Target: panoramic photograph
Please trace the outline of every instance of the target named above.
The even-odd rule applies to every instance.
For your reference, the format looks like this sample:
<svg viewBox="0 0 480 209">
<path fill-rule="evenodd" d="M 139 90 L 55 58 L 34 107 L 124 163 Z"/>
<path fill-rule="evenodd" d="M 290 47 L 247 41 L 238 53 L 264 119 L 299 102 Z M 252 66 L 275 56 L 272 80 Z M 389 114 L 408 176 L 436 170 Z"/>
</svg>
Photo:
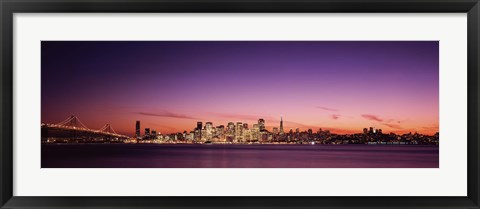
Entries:
<svg viewBox="0 0 480 209">
<path fill-rule="evenodd" d="M 439 168 L 439 41 L 41 41 L 41 168 Z"/>
</svg>

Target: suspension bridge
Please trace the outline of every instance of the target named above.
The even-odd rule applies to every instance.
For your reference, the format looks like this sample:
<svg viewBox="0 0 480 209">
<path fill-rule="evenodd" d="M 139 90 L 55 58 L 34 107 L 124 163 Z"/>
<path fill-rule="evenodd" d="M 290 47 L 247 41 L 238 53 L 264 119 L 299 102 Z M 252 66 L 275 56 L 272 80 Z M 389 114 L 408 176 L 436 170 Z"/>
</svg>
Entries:
<svg viewBox="0 0 480 209">
<path fill-rule="evenodd" d="M 73 115 L 61 122 L 56 124 L 49 124 L 43 123 L 41 124 L 42 132 L 42 138 L 54 137 L 59 138 L 76 138 L 105 139 L 109 140 L 110 139 L 120 140 L 129 138 L 128 136 L 122 135 L 117 133 L 110 124 L 106 124 L 99 129 L 91 129 L 86 126 L 81 122 L 77 116 Z"/>
</svg>

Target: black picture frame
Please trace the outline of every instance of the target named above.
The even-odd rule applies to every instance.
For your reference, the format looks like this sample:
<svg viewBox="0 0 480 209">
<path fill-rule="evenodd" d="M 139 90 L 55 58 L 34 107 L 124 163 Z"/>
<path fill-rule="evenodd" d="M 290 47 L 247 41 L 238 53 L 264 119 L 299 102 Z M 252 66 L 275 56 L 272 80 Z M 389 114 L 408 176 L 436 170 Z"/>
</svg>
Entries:
<svg viewBox="0 0 480 209">
<path fill-rule="evenodd" d="M 479 126 L 478 122 L 479 114 L 479 49 L 479 33 L 480 7 L 479 0 L 291 0 L 134 0 L 0 0 L 1 16 L 1 54 L 0 58 L 1 68 L 1 83 L 0 87 L 1 109 L 0 115 L 1 121 L 0 131 L 1 135 L 0 152 L 1 159 L 0 170 L 0 202 L 1 208 L 425 208 L 480 208 L 479 190 L 480 186 L 479 175 Z M 150 13 L 159 12 L 172 13 L 201 12 L 224 13 L 256 13 L 260 12 L 271 13 L 344 13 L 468 13 L 468 19 L 468 178 L 468 195 L 464 197 L 361 197 L 357 196 L 353 197 L 29 197 L 13 196 L 13 119 L 13 59 L 13 13 L 94 13 Z"/>
</svg>

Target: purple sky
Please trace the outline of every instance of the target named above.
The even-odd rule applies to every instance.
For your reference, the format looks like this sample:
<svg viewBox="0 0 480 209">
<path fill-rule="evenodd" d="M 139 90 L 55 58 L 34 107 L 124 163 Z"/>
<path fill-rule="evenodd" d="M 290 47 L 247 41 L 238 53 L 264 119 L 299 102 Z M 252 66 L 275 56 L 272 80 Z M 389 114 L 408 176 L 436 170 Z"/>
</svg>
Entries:
<svg viewBox="0 0 480 209">
<path fill-rule="evenodd" d="M 118 133 L 133 135 L 136 120 L 141 120 L 142 129 L 146 127 L 165 133 L 194 129 L 197 121 L 210 121 L 217 125 L 240 121 L 252 124 L 259 118 L 266 118 L 267 129 L 277 125 L 282 115 L 286 130 L 298 128 L 302 130 L 324 128 L 340 133 L 360 133 L 362 128 L 372 126 L 397 133 L 414 132 L 432 134 L 438 131 L 439 91 L 439 62 L 437 41 L 216 41 L 127 41 L 123 42 L 87 41 L 42 41 L 42 123 L 58 123 L 75 113 L 88 128 L 97 129 L 109 122 Z"/>
</svg>

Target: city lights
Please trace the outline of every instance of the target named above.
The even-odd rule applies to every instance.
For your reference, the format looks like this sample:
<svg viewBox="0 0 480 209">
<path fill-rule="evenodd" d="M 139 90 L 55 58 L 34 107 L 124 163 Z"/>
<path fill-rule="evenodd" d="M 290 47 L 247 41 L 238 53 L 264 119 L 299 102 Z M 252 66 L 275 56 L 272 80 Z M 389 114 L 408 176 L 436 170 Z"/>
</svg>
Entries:
<svg viewBox="0 0 480 209">
<path fill-rule="evenodd" d="M 198 121 L 192 130 L 175 133 L 163 134 L 155 129 L 148 127 L 144 127 L 144 134 L 141 136 L 141 121 L 137 120 L 135 123 L 135 137 L 131 137 L 118 134 L 114 131 L 110 124 L 107 124 L 99 130 L 88 129 L 76 116 L 71 116 L 66 120 L 58 124 L 42 124 L 42 142 L 47 143 L 90 143 L 94 142 L 99 143 L 134 143 L 157 144 L 308 144 L 312 145 L 321 144 L 357 144 L 416 145 L 439 145 L 439 133 L 432 135 L 428 135 L 416 133 L 397 134 L 393 133 L 383 133 L 382 129 L 378 129 L 373 127 L 365 128 L 360 132 L 355 134 L 341 134 L 333 133 L 328 130 L 319 129 L 315 131 L 311 129 L 306 130 L 294 129 L 290 129 L 289 132 L 284 132 L 283 117 L 280 120 L 279 127 L 273 127 L 271 131 L 265 127 L 266 121 L 262 118 L 258 118 L 258 123 L 254 124 L 250 127 L 249 124 L 242 122 L 228 122 L 227 126 L 221 125 L 216 126 L 211 122 L 206 122 Z"/>
</svg>

